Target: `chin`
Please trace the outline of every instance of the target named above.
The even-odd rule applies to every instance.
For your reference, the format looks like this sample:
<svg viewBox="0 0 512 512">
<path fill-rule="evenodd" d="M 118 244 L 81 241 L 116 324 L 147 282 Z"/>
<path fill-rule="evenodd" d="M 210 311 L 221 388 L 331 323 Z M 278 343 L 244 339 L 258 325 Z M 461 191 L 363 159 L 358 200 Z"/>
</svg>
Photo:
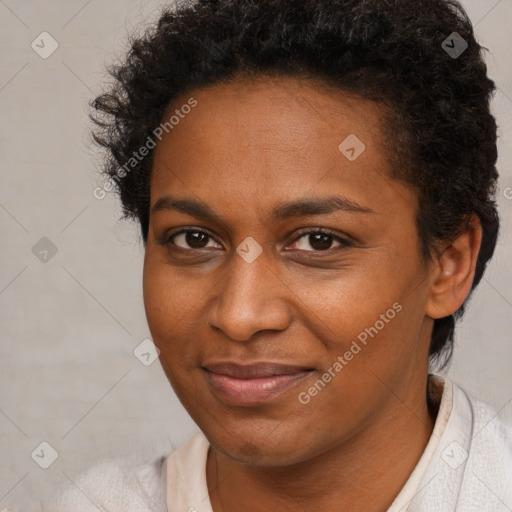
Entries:
<svg viewBox="0 0 512 512">
<path fill-rule="evenodd" d="M 276 427 L 275 423 L 271 426 L 258 424 L 256 420 L 248 428 L 238 427 L 236 436 L 231 435 L 229 430 L 225 430 L 221 428 L 204 428 L 199 425 L 214 448 L 228 458 L 238 463 L 248 466 L 277 467 L 293 465 L 307 460 L 315 455 L 315 447 L 307 444 L 311 442 L 315 440 L 306 439 L 306 436 L 295 430 L 288 423 L 282 423 L 280 428 Z"/>
</svg>

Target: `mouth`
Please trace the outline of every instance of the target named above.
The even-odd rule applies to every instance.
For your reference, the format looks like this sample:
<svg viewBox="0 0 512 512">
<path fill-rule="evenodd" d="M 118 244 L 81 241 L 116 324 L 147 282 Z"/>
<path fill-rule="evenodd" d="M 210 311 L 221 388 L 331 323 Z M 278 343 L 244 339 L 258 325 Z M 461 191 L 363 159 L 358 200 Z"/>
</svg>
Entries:
<svg viewBox="0 0 512 512">
<path fill-rule="evenodd" d="M 227 362 L 206 365 L 202 368 L 206 373 L 208 384 L 212 392 L 222 401 L 232 405 L 247 406 L 262 404 L 271 400 L 291 389 L 308 376 L 314 370 L 310 368 L 266 362 L 260 362 L 249 365 L 242 365 L 235 363 Z"/>
</svg>

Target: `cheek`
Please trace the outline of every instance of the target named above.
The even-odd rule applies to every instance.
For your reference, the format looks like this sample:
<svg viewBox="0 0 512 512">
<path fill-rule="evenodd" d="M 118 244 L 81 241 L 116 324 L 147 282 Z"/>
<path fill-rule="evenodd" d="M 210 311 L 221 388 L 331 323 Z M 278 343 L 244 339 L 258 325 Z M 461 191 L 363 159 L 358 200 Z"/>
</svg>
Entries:
<svg viewBox="0 0 512 512">
<path fill-rule="evenodd" d="M 169 330 L 193 314 L 194 308 L 198 307 L 206 286 L 204 277 L 197 277 L 197 284 L 191 283 L 190 279 L 183 279 L 183 273 L 166 263 L 160 251 L 147 244 L 144 262 L 143 285 L 144 303 L 150 328 L 154 328 L 158 330 L 165 329 Z"/>
<path fill-rule="evenodd" d="M 414 293 L 404 293 L 399 289 L 386 289 L 379 294 L 377 289 L 359 308 L 355 305 L 345 307 L 344 312 L 357 311 L 355 318 L 344 323 L 342 316 L 330 325 L 340 333 L 339 342 L 329 347 L 329 359 L 323 372 L 336 374 L 329 383 L 330 389 L 324 390 L 315 407 L 322 408 L 330 406 L 331 415 L 335 418 L 343 411 L 344 415 L 362 421 L 369 411 L 377 410 L 389 399 L 393 399 L 394 393 L 401 395 L 404 377 L 427 361 L 428 344 L 421 336 L 423 316 L 423 301 L 422 292 Z"/>
<path fill-rule="evenodd" d="M 183 343 L 184 327 L 188 322 L 193 305 L 197 300 L 193 293 L 193 288 L 184 284 L 179 278 L 179 274 L 171 271 L 170 267 L 160 260 L 155 250 L 148 246 L 145 253 L 143 280 L 143 293 L 145 310 L 149 328 L 154 342 L 161 352 L 161 359 L 172 361 L 179 361 L 183 358 L 170 357 L 171 353 L 175 353 L 180 350 L 179 345 Z"/>
<path fill-rule="evenodd" d="M 337 424 L 338 435 L 345 436 L 367 424 L 392 401 L 403 394 L 402 381 L 409 368 L 415 367 L 418 354 L 417 341 L 412 337 L 408 339 L 407 331 L 411 329 L 406 306 L 393 302 L 390 308 L 383 308 L 382 313 L 388 322 L 367 312 L 365 314 L 367 321 L 358 325 L 354 322 L 348 325 L 341 320 L 330 325 L 339 333 L 338 342 L 333 342 L 323 359 L 325 363 L 314 379 L 298 389 L 296 395 L 299 416 L 305 422 L 302 426 L 307 439 L 310 430 L 317 433 L 311 436 L 310 442 L 315 443 L 315 435 L 320 437 L 324 436 L 327 443 L 332 439 L 331 427 Z"/>
<path fill-rule="evenodd" d="M 180 279 L 178 272 L 173 272 L 169 266 L 161 261 L 152 249 L 147 247 L 144 263 L 143 286 L 144 302 L 148 324 L 153 341 L 160 351 L 160 361 L 163 369 L 169 381 L 179 398 L 188 410 L 194 409 L 196 402 L 200 401 L 201 393 L 195 388 L 197 384 L 189 369 L 197 362 L 197 336 L 199 332 L 193 306 L 197 307 L 198 297 L 193 293 L 194 287 Z"/>
<path fill-rule="evenodd" d="M 397 315 L 397 306 L 393 307 L 394 303 L 402 301 L 404 283 L 394 278 L 395 273 L 381 265 L 375 265 L 375 270 L 362 266 L 347 269 L 336 274 L 334 280 L 332 275 L 322 282 L 315 281 L 308 284 L 300 293 L 301 301 L 304 305 L 304 318 L 308 318 L 318 324 L 318 329 L 325 331 L 325 338 L 328 342 L 328 346 L 338 350 L 343 350 L 345 344 L 356 338 L 362 333 L 363 342 L 365 329 L 370 328 L 377 322 L 378 331 L 389 330 L 388 325 L 392 323 Z"/>
<path fill-rule="evenodd" d="M 422 272 L 418 265 L 397 258 L 380 264 L 357 272 L 348 273 L 317 291 L 311 290 L 309 305 L 317 309 L 309 317 L 315 325 L 309 327 L 324 344 L 324 352 L 322 358 L 324 372 L 329 370 L 337 376 L 332 379 L 333 400 L 362 403 L 362 393 L 371 401 L 371 395 L 377 393 L 379 388 L 385 387 L 384 382 L 392 386 L 398 381 L 400 373 L 417 364 L 418 359 L 425 356 L 424 340 L 420 337 L 427 295 Z"/>
</svg>

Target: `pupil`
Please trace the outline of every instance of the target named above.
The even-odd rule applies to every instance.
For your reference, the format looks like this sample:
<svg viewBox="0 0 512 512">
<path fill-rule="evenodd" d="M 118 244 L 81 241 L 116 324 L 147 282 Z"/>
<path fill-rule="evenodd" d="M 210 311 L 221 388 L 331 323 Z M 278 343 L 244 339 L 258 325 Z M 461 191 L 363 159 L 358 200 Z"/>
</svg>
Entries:
<svg viewBox="0 0 512 512">
<path fill-rule="evenodd" d="M 209 236 L 205 233 L 199 232 L 187 232 L 186 235 L 186 241 L 188 245 L 194 248 L 201 248 L 203 247 L 207 244 L 202 242 L 205 242 L 208 237 Z"/>
<path fill-rule="evenodd" d="M 309 242 L 311 246 L 318 250 L 329 249 L 331 245 L 331 235 L 327 234 L 319 233 L 309 235 Z"/>
</svg>

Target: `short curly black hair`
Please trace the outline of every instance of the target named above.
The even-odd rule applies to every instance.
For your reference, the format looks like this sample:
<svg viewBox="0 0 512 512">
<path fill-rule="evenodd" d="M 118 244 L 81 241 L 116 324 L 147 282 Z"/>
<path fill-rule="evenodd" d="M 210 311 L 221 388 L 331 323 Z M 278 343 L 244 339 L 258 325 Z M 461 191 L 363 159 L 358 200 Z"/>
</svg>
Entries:
<svg viewBox="0 0 512 512">
<path fill-rule="evenodd" d="M 103 172 L 115 185 L 122 203 L 124 216 L 139 219 L 144 244 L 148 235 L 152 154 L 142 159 L 127 172 L 126 162 L 153 136 L 172 100 L 193 89 L 250 76 L 285 76 L 318 81 L 382 105 L 382 110 L 388 112 L 384 129 L 386 153 L 393 162 L 393 178 L 403 180 L 416 189 L 420 206 L 417 219 L 419 241 L 425 259 L 431 258 L 439 241 L 453 240 L 474 214 L 482 224 L 483 238 L 471 291 L 477 286 L 494 251 L 499 229 L 499 219 L 495 202 L 497 178 L 496 122 L 490 111 L 490 100 L 495 90 L 495 83 L 488 78 L 481 47 L 475 39 L 472 25 L 463 7 L 454 0 L 198 0 L 165 7 L 157 23 L 131 42 L 131 48 L 125 60 L 109 70 L 115 80 L 110 89 L 92 102 L 95 141 L 107 151 Z M 430 362 L 442 368 L 452 357 L 455 321 L 463 314 L 465 302 L 454 315 L 435 320 L 430 347 Z"/>
</svg>

